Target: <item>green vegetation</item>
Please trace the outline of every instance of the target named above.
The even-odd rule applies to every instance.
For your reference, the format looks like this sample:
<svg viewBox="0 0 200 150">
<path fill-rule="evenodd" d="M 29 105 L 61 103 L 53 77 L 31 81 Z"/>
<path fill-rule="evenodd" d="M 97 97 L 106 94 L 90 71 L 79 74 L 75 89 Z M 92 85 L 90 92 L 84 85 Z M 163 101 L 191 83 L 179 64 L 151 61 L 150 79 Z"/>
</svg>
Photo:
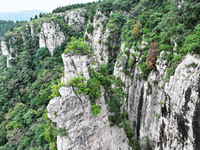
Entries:
<svg viewBox="0 0 200 150">
<path fill-rule="evenodd" d="M 3 37 L 5 33 L 9 31 L 9 30 L 12 31 L 15 26 L 18 25 L 19 25 L 20 22 L 16 22 L 16 23 L 12 21 L 8 21 L 0 20 L 0 42 L 1 42 Z M 0 55 L 2 53 L 1 50 L 1 46 L 0 49 Z"/>
<path fill-rule="evenodd" d="M 52 82 L 51 90 L 52 88 L 51 93 L 52 93 L 49 98 L 50 98 L 50 99 L 55 97 L 60 96 L 59 91 L 60 87 L 65 86 L 65 84 L 60 82 L 61 81 L 57 80 L 57 84 L 53 83 Z"/>
<path fill-rule="evenodd" d="M 101 105 L 98 104 L 97 106 L 93 105 L 91 106 L 92 116 L 98 116 L 96 115 L 100 114 L 102 108 Z"/>
<path fill-rule="evenodd" d="M 100 87 L 101 84 L 99 80 L 95 78 L 92 78 L 88 80 L 87 84 L 87 88 L 91 89 L 90 90 L 89 93 L 90 101 L 91 99 L 91 104 L 94 105 L 96 104 L 96 100 L 101 96 L 101 85 Z"/>
<path fill-rule="evenodd" d="M 13 26 L 14 28 L 16 24 L 12 21 L 8 21 L 0 20 L 0 38 L 2 38 L 5 33 L 10 30 L 13 30 Z"/>
<path fill-rule="evenodd" d="M 75 39 L 77 38 L 72 37 L 71 42 L 67 44 L 67 46 L 64 52 L 66 54 L 71 52 L 74 53 L 88 54 L 91 53 L 91 49 L 89 45 L 83 41 L 83 38 Z"/>
<path fill-rule="evenodd" d="M 30 35 L 31 28 L 26 22 L 19 23 L 6 34 L 3 39 L 8 47 L 8 48 L 13 49 L 12 56 L 16 58 L 10 61 L 11 67 L 7 69 L 5 56 L 0 56 L 1 65 L 0 66 L 0 106 L 1 104 L 0 113 L 0 149 L 8 149 L 12 150 L 17 149 L 41 149 L 45 150 L 49 149 L 54 150 L 56 149 L 56 139 L 59 129 L 54 128 L 51 121 L 46 117 L 46 107 L 50 99 L 56 96 L 60 96 L 58 90 L 63 84 L 59 82 L 60 79 L 63 75 L 63 63 L 60 55 L 64 52 L 67 43 L 71 42 L 72 37 L 80 38 L 84 35 L 80 32 L 76 32 L 70 27 L 65 24 L 63 18 L 56 17 L 50 14 L 51 15 L 44 15 L 40 18 L 31 21 L 30 23 L 35 34 Z M 43 23 L 52 21 L 60 25 L 66 36 L 66 40 L 59 46 L 55 48 L 53 57 L 50 54 L 48 48 L 39 48 L 39 40 L 38 33 L 41 29 Z M 7 29 L 1 28 L 5 33 Z M 12 26 L 12 22 L 10 22 L 10 26 Z"/>
<path fill-rule="evenodd" d="M 90 73 L 91 77 L 97 79 L 95 80 L 99 80 L 100 84 L 104 87 L 105 91 L 105 95 L 104 96 L 109 110 L 111 114 L 109 116 L 110 125 L 112 126 L 116 125 L 124 128 L 125 132 L 126 133 L 129 140 L 129 145 L 135 149 L 140 149 L 140 146 L 138 142 L 135 137 L 133 130 L 133 126 L 127 121 L 127 114 L 126 110 L 124 106 L 124 99 L 126 95 L 123 91 L 124 84 L 123 83 L 120 77 L 114 78 L 113 75 L 109 75 L 109 74 L 106 67 L 107 66 L 101 65 L 97 73 L 96 71 L 95 73 L 93 69 L 90 69 Z M 100 109 L 102 109 L 98 106 L 92 106 L 92 114 L 95 115 L 96 115 L 97 112 L 99 112 L 98 108 Z M 114 87 L 111 86 L 114 85 Z"/>
<path fill-rule="evenodd" d="M 89 6 L 97 3 L 99 2 L 94 2 L 90 3 L 80 4 L 75 4 L 62 7 L 59 7 L 53 10 L 52 13 L 57 13 L 64 12 L 68 10 L 72 10 L 78 8 L 89 7 Z"/>
<path fill-rule="evenodd" d="M 191 33 L 193 34 L 188 35 L 185 39 L 183 47 L 180 51 L 186 53 L 190 53 L 199 54 L 200 56 L 200 42 L 199 44 L 200 40 L 200 24 L 198 24 L 195 28 L 193 32 Z"/>
<path fill-rule="evenodd" d="M 93 24 L 92 26 L 90 23 L 87 29 L 87 32 L 92 35 L 94 30 Z"/>
<path fill-rule="evenodd" d="M 187 65 L 184 67 L 188 68 L 192 67 L 195 68 L 199 65 L 197 64 L 193 62 L 193 63 Z"/>
<path fill-rule="evenodd" d="M 76 89 L 77 94 L 79 94 L 83 93 L 87 95 L 89 95 L 89 96 L 91 103 L 91 107 L 92 115 L 94 116 L 98 116 L 96 115 L 100 114 L 101 110 L 101 105 L 96 105 L 96 100 L 100 97 L 101 93 L 101 89 L 100 85 L 101 85 L 100 81 L 98 79 L 94 78 L 89 79 L 88 81 L 84 83 L 84 80 L 87 78 L 80 76 L 72 78 L 71 78 L 69 82 L 68 81 L 67 86 L 71 86 Z"/>
<path fill-rule="evenodd" d="M 147 85 L 146 94 L 149 95 L 152 93 L 152 87 L 150 82 L 148 80 Z"/>
<path fill-rule="evenodd" d="M 46 116 L 46 107 L 50 99 L 59 95 L 59 88 L 65 85 L 58 81 L 63 75 L 63 65 L 61 53 L 72 54 L 76 53 L 84 55 L 93 54 L 89 44 L 85 43 L 83 39 L 83 34 L 86 29 L 88 33 L 92 35 L 94 30 L 100 25 L 93 26 L 94 18 L 98 19 L 106 15 L 106 19 L 102 21 L 103 30 L 102 37 L 106 32 L 106 39 L 100 39 L 99 43 L 104 44 L 109 52 L 109 59 L 107 64 L 103 66 L 96 72 L 90 68 L 90 78 L 87 82 L 85 77 L 79 76 L 71 79 L 66 86 L 71 86 L 76 90 L 77 94 L 83 93 L 89 95 L 91 102 L 91 110 L 93 116 L 97 116 L 101 111 L 101 106 L 97 105 L 97 101 L 101 94 L 101 86 L 104 86 L 106 92 L 104 96 L 110 112 L 109 120 L 111 125 L 117 125 L 125 129 L 130 145 L 134 149 L 141 149 L 134 135 L 134 126 L 127 120 L 128 116 L 124 104 L 124 100 L 127 95 L 123 91 L 124 86 L 120 78 L 113 77 L 114 64 L 118 58 L 124 61 L 118 66 L 123 65 L 125 73 L 131 76 L 135 67 L 140 69 L 141 75 L 137 77 L 139 80 L 146 79 L 151 71 L 156 71 L 156 59 L 160 57 L 160 53 L 164 52 L 162 59 L 167 60 L 166 65 L 169 67 L 166 69 L 167 75 L 165 81 L 169 81 L 170 77 L 174 74 L 177 66 L 187 53 L 200 55 L 200 2 L 193 0 L 185 0 L 185 3 L 179 8 L 178 2 L 173 0 L 104 0 L 97 2 L 72 5 L 55 9 L 52 13 L 59 13 L 74 9 L 84 9 L 87 11 L 82 15 L 86 18 L 85 30 L 80 32 L 75 32 L 72 26 L 67 25 L 62 17 L 55 14 L 46 14 L 31 20 L 29 24 L 25 22 L 16 23 L 8 21 L 0 21 L 0 40 L 4 34 L 4 40 L 8 48 L 13 50 L 10 54 L 16 59 L 10 60 L 11 67 L 7 69 L 5 56 L 0 55 L 0 149 L 7 149 L 11 150 L 18 149 L 56 149 L 56 139 L 57 133 L 67 137 L 65 130 L 53 128 L 52 123 Z M 66 39 L 61 45 L 56 47 L 52 57 L 47 48 L 39 48 L 39 40 L 38 33 L 41 31 L 43 22 L 51 22 L 58 24 L 66 37 Z M 147 82 L 147 95 L 151 94 L 151 83 Z M 149 51 L 153 47 L 154 43 L 157 45 L 155 52 Z M 185 66 L 196 68 L 197 64 L 193 63 Z M 120 50 L 122 42 L 124 42 L 124 49 Z M 90 42 L 88 36 L 85 36 L 85 41 Z M 102 14 L 95 14 L 98 9 Z M 130 49 L 134 49 L 134 53 L 130 53 Z M 160 118 L 159 113 L 155 117 Z M 58 115 L 56 111 L 54 116 Z M 33 29 L 33 34 L 30 33 Z M 137 61 L 138 66 L 135 65 Z"/>
<path fill-rule="evenodd" d="M 126 18 L 121 12 L 116 12 L 118 13 L 112 13 L 107 24 L 106 23 L 106 28 L 110 30 L 110 34 L 106 41 L 105 45 L 108 46 L 109 54 L 109 58 L 107 66 L 107 71 L 108 69 L 109 74 L 112 74 L 114 69 L 114 63 L 116 62 L 117 54 L 118 54 L 121 43 L 121 37 L 120 39 L 121 32 L 121 28 L 122 28 Z"/>
<path fill-rule="evenodd" d="M 87 84 L 83 82 L 85 81 L 84 80 L 87 78 L 80 76 L 79 77 L 75 77 L 70 79 L 70 80 L 67 84 L 67 86 L 72 86 L 73 88 L 77 88 L 77 91 L 75 91 L 79 94 L 83 93 L 88 94 L 90 90 L 91 89 L 87 88 Z"/>
</svg>

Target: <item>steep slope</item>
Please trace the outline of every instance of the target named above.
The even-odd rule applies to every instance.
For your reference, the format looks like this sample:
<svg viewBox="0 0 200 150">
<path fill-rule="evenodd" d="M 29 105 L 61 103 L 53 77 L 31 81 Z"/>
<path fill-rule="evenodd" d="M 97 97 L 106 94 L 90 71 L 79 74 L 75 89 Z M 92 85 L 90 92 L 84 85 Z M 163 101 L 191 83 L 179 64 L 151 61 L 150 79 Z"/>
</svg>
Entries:
<svg viewBox="0 0 200 150">
<path fill-rule="evenodd" d="M 1 149 L 49 149 L 50 145 L 50 140 L 48 140 L 48 129 L 51 125 L 45 114 L 46 107 L 50 99 L 51 91 L 51 86 L 55 83 L 57 83 L 57 79 L 61 78 L 63 70 L 63 65 L 61 55 L 65 48 L 66 42 L 68 42 L 72 36 L 82 36 L 82 32 L 75 32 L 72 26 L 65 24 L 64 16 L 57 15 L 49 15 L 27 23 L 22 24 L 12 30 L 5 35 L 1 44 L 2 51 L 5 56 L 1 56 L 1 64 L 0 68 L 1 72 L 1 81 L 0 88 L 1 98 L 0 102 L 2 107 L 0 109 L 2 118 L 0 122 L 1 129 L 0 132 L 1 137 L 0 140 Z"/>
<path fill-rule="evenodd" d="M 192 0 L 182 1 L 159 1 L 143 0 L 139 1 L 131 0 L 104 0 L 104 1 L 82 5 L 74 5 L 55 9 L 53 14 L 49 14 L 25 24 L 6 34 L 1 44 L 4 56 L 1 56 L 1 75 L 0 94 L 1 114 L 2 118 L 1 122 L 0 139 L 1 149 L 105 149 L 155 149 L 160 150 L 174 149 L 197 150 L 199 146 L 199 126 L 200 74 L 200 14 L 200 3 Z M 5 55 L 7 59 L 7 66 L 5 60 Z"/>
<path fill-rule="evenodd" d="M 82 94 L 78 95 L 74 87 L 63 87 L 59 90 L 61 97 L 56 97 L 52 99 L 47 107 L 48 112 L 48 116 L 52 121 L 56 123 L 59 128 L 63 128 L 68 135 L 63 137 L 59 136 L 57 138 L 57 147 L 59 150 L 64 149 L 128 149 L 129 147 L 126 141 L 128 141 L 127 137 L 123 130 L 116 127 L 110 127 L 108 117 L 108 110 L 106 105 L 104 96 L 105 92 L 104 88 L 101 86 L 101 96 L 95 101 L 102 106 L 101 112 L 98 117 L 92 116 L 91 109 L 91 104 L 89 96 Z M 86 55 L 69 55 L 62 55 L 63 60 L 65 69 L 64 83 L 67 83 L 73 78 L 80 74 L 86 78 L 87 82 L 90 78 L 89 68 L 97 69 L 97 65 L 93 66 L 92 63 L 95 59 L 90 58 Z"/>
</svg>

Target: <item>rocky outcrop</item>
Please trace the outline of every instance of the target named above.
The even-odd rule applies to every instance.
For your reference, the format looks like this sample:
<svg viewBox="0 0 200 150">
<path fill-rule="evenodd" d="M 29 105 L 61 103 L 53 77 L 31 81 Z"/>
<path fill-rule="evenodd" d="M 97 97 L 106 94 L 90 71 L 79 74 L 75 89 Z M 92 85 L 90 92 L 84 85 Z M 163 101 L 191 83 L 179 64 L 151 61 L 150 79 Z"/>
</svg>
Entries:
<svg viewBox="0 0 200 150">
<path fill-rule="evenodd" d="M 102 64 L 107 64 L 108 62 L 109 53 L 108 48 L 105 44 L 109 35 L 109 29 L 108 29 L 104 31 L 103 22 L 106 21 L 107 17 L 99 12 L 100 11 L 97 11 L 95 16 L 93 22 L 88 24 L 87 27 L 88 28 L 92 28 L 89 30 L 92 30 L 92 33 L 85 32 L 85 39 L 91 46 L 94 51 L 95 56 L 96 54 L 96 59 Z"/>
<path fill-rule="evenodd" d="M 61 43 L 65 40 L 65 36 L 58 23 L 56 23 L 56 21 L 43 22 L 41 30 L 39 34 L 39 47 L 47 47 L 52 55 L 53 55 L 53 52 L 57 45 L 61 45 Z M 79 9 L 81 10 L 75 10 L 67 11 L 64 13 L 52 14 L 56 17 L 63 17 L 64 20 L 67 25 L 72 26 L 72 27 L 76 33 L 84 29 L 85 25 L 85 10 L 83 9 Z"/>
<path fill-rule="evenodd" d="M 146 53 L 142 57 L 143 49 L 149 44 L 143 41 L 134 48 L 126 48 L 124 43 L 121 40 L 112 40 L 115 38 L 120 38 L 121 32 L 115 37 L 115 32 L 111 33 L 111 29 L 118 23 L 111 22 L 108 17 L 97 10 L 93 19 L 88 19 L 88 24 L 86 24 L 85 9 L 77 9 L 55 14 L 48 18 L 41 18 L 30 23 L 26 27 L 26 36 L 22 32 L 24 27 L 17 28 L 4 39 L 1 44 L 2 54 L 7 57 L 7 66 L 10 67 L 9 60 L 13 59 L 21 53 L 27 43 L 32 46 L 30 50 L 34 55 L 39 47 L 47 47 L 52 55 L 55 48 L 63 42 L 66 37 L 59 24 L 54 17 L 63 18 L 66 24 L 72 27 L 77 32 L 84 30 L 84 40 L 89 43 L 94 53 L 94 56 L 75 54 L 62 54 L 64 66 L 64 76 L 61 82 L 68 83 L 73 77 L 82 76 L 86 77 L 86 81 L 90 79 L 89 68 L 93 68 L 96 72 L 98 69 L 98 64 L 103 64 L 111 68 L 114 64 L 114 69 L 108 73 L 113 73 L 115 78 L 120 77 L 124 85 L 123 89 L 126 94 L 124 104 L 128 113 L 128 120 L 133 124 L 136 137 L 144 147 L 148 146 L 149 149 L 162 150 L 174 149 L 181 150 L 198 150 L 200 146 L 200 120 L 200 57 L 187 54 L 176 68 L 174 75 L 170 77 L 169 81 L 165 79 L 167 75 L 168 62 L 162 58 L 165 53 L 173 53 L 169 51 L 162 51 L 155 64 L 156 68 L 150 72 L 146 80 L 142 79 L 140 65 L 140 61 L 146 59 Z M 65 86 L 59 89 L 60 97 L 56 97 L 50 101 L 48 107 L 48 116 L 52 121 L 56 123 L 58 128 L 62 128 L 67 136 L 58 135 L 57 140 L 57 146 L 59 150 L 66 149 L 84 149 L 91 150 L 100 149 L 125 150 L 129 149 L 128 140 L 123 129 L 116 127 L 110 127 L 108 118 L 109 112 L 106 105 L 104 96 L 105 90 L 101 87 L 102 94 L 96 103 L 102 106 L 101 113 L 96 117 L 92 116 L 89 96 L 82 94 L 77 94 L 74 88 Z M 174 56 L 177 49 L 177 45 L 174 41 Z M 180 9 L 184 3 L 182 0 L 178 6 Z M 120 50 L 118 45 L 122 42 Z M 36 41 L 33 45 L 29 43 Z M 30 36 L 32 40 L 27 40 Z M 108 66 L 108 62 L 111 64 L 112 66 Z M 110 58 L 114 60 L 109 61 Z"/>
<path fill-rule="evenodd" d="M 137 67 L 134 72 L 133 84 L 129 89 L 128 103 L 128 107 L 129 119 L 132 121 L 136 128 L 136 132 L 137 136 L 143 144 L 147 142 L 146 137 L 148 137 L 148 141 L 152 141 L 149 143 L 152 147 L 152 148 L 157 150 L 168 149 L 197 150 L 200 140 L 198 133 L 200 125 L 198 119 L 199 110 L 200 90 L 200 59 L 196 56 L 187 55 L 183 60 L 178 66 L 175 71 L 174 76 L 171 76 L 169 83 L 168 83 L 163 80 L 163 68 L 166 68 L 164 62 L 159 59 L 157 61 L 157 65 L 158 71 L 152 71 L 148 77 L 147 81 L 140 80 L 139 75 L 140 73 Z"/>
<path fill-rule="evenodd" d="M 7 58 L 7 67 L 10 67 L 10 65 L 9 61 L 12 59 L 13 59 L 10 53 L 9 52 L 6 44 L 5 41 L 2 41 L 1 44 L 2 55 L 6 56 Z"/>
<path fill-rule="evenodd" d="M 104 95 L 104 91 L 103 87 L 101 88 L 102 92 L 101 97 L 97 100 L 97 104 L 100 104 L 102 107 L 101 113 L 96 117 L 92 116 L 91 110 L 91 106 L 89 96 L 82 94 L 78 95 L 75 90 L 71 87 L 62 87 L 59 91 L 61 96 L 55 98 L 51 100 L 47 108 L 49 113 L 48 112 L 48 116 L 52 121 L 56 123 L 59 128 L 63 128 L 66 132 L 67 136 L 63 137 L 59 136 L 57 138 L 57 146 L 58 150 L 66 149 L 75 149 L 73 150 L 82 149 L 86 150 L 93 149 L 91 150 L 104 149 L 111 149 L 115 150 L 119 149 L 123 149 L 125 150 L 129 148 L 126 135 L 123 130 L 117 127 L 111 127 L 108 120 L 108 116 L 109 112 L 105 103 Z M 77 74 L 84 76 L 87 80 L 90 78 L 88 69 L 91 68 L 97 69 L 98 65 L 91 65 L 94 60 L 86 55 L 81 56 L 77 55 L 70 56 L 70 54 L 66 55 L 63 54 L 62 56 L 65 68 L 65 76 L 62 80 L 66 83 L 73 77 L 77 76 Z"/>
<path fill-rule="evenodd" d="M 74 10 L 66 11 L 65 14 L 64 19 L 67 24 L 73 27 L 76 32 L 79 31 L 83 30 L 85 26 L 85 20 L 86 22 L 85 18 L 86 20 L 85 16 L 86 10 L 82 9 L 76 9 L 78 10 Z"/>
<path fill-rule="evenodd" d="M 61 31 L 60 26 L 52 21 L 51 22 L 45 23 L 42 24 L 41 32 L 39 34 L 39 45 L 40 49 L 42 47 L 47 47 L 49 50 L 51 54 L 52 55 L 53 55 L 53 51 L 57 45 L 60 45 L 65 39 L 64 33 Z"/>
<path fill-rule="evenodd" d="M 22 47 L 25 47 L 26 41 L 25 43 L 26 39 L 24 38 L 29 36 L 29 32 L 26 30 L 28 30 L 28 26 L 24 26 L 22 27 L 18 27 L 21 28 L 16 31 L 18 32 L 9 32 L 5 34 L 3 39 L 1 43 L 2 56 L 3 55 L 5 55 L 7 58 L 7 67 L 11 67 L 11 65 L 10 60 L 15 59 L 19 54 L 22 50 Z M 23 32 L 20 30 L 24 30 L 28 32 Z"/>
</svg>

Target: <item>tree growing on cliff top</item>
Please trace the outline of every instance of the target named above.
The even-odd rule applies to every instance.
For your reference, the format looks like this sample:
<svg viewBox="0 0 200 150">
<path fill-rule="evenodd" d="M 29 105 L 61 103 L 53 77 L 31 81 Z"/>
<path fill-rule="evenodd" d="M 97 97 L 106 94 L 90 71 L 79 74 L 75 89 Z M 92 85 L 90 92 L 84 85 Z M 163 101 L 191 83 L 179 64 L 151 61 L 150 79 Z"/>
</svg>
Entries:
<svg viewBox="0 0 200 150">
<path fill-rule="evenodd" d="M 75 39 L 77 38 L 72 37 L 72 38 L 71 42 L 68 43 L 66 48 L 64 52 L 66 54 L 71 52 L 74 53 L 89 54 L 91 52 L 91 48 L 90 48 L 89 44 L 85 43 L 83 40 L 83 38 Z"/>
</svg>

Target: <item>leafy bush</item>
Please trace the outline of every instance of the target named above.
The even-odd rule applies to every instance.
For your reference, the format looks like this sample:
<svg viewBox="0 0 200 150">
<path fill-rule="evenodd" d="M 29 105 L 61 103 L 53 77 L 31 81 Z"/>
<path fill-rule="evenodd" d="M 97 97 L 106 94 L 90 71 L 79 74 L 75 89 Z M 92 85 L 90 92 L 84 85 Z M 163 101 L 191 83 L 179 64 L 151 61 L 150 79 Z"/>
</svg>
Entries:
<svg viewBox="0 0 200 150">
<path fill-rule="evenodd" d="M 142 27 L 141 24 L 140 19 L 135 26 L 133 30 L 133 36 L 136 41 L 138 39 L 140 35 L 140 31 Z"/>
<path fill-rule="evenodd" d="M 94 30 L 93 24 L 92 26 L 90 23 L 87 29 L 87 32 L 92 35 Z"/>
<path fill-rule="evenodd" d="M 4 145 L 7 141 L 6 137 L 7 131 L 5 127 L 6 126 L 6 122 L 4 122 L 0 124 L 0 145 Z M 1 148 L 0 147 L 0 149 L 1 149 Z"/>
<path fill-rule="evenodd" d="M 39 63 L 47 57 L 51 56 L 51 55 L 47 47 L 43 47 L 39 49 L 38 48 L 37 53 L 32 57 L 34 57 L 33 62 L 32 62 L 35 67 L 37 66 L 38 69 L 42 67 L 39 67 L 42 65 Z"/>
<path fill-rule="evenodd" d="M 89 95 L 91 103 L 91 108 L 92 114 L 93 116 L 97 116 L 100 112 L 101 110 L 101 106 L 99 105 L 96 106 L 95 103 L 96 105 L 96 100 L 100 97 L 101 93 L 101 83 L 98 79 L 94 78 L 94 77 L 88 80 L 87 83 L 84 83 L 85 77 L 79 76 L 80 77 L 75 77 L 70 79 L 70 80 L 67 84 L 67 86 L 71 86 L 75 88 L 77 88 L 76 91 L 78 94 L 85 93 L 87 95 Z"/>
<path fill-rule="evenodd" d="M 33 119 L 33 117 L 35 114 L 34 110 L 30 109 L 25 113 L 27 114 L 24 114 L 23 119 L 24 119 L 26 124 L 28 124 L 32 123 Z"/>
<path fill-rule="evenodd" d="M 65 11 L 74 9 L 79 8 L 87 7 L 91 5 L 95 4 L 95 5 L 99 3 L 100 2 L 93 2 L 91 3 L 90 1 L 89 3 L 79 4 L 74 4 L 61 7 L 59 7 L 53 10 L 52 13 L 56 13 L 65 12 Z"/>
<path fill-rule="evenodd" d="M 182 54 L 177 54 L 179 55 L 174 55 L 173 59 L 171 61 L 172 64 L 175 65 L 176 65 L 182 60 L 183 56 Z"/>
<path fill-rule="evenodd" d="M 101 113 L 101 109 L 102 109 L 101 105 L 98 104 L 96 107 L 96 105 L 92 105 L 91 108 L 92 112 L 92 116 L 96 116 Z"/>
<path fill-rule="evenodd" d="M 49 98 L 53 98 L 59 96 L 60 96 L 59 89 L 63 86 L 65 86 L 65 84 L 60 82 L 61 81 L 57 80 L 57 84 L 53 82 L 52 83 L 51 90 L 52 88 L 51 92 L 53 93 L 49 96 Z"/>
<path fill-rule="evenodd" d="M 150 71 L 145 62 L 144 62 L 140 64 L 140 69 L 142 72 L 142 74 L 141 74 L 144 80 L 145 79 L 146 80 L 147 79 L 150 72 Z"/>
<path fill-rule="evenodd" d="M 111 89 L 112 94 L 110 95 L 110 99 L 108 101 L 108 106 L 109 110 L 111 113 L 111 115 L 109 117 L 110 124 L 111 126 L 114 125 L 120 125 L 126 117 L 125 112 L 125 111 L 126 110 L 122 109 L 124 100 L 124 93 L 122 89 L 120 88 L 113 88 L 115 89 Z"/>
<path fill-rule="evenodd" d="M 87 89 L 87 85 L 88 84 L 84 83 L 84 81 L 86 78 L 82 76 L 78 76 L 78 77 L 71 78 L 70 80 L 67 84 L 67 86 L 71 86 L 75 88 L 77 88 L 77 93 L 79 94 L 83 93 L 87 94 L 91 91 L 90 90 L 88 87 Z"/>
<path fill-rule="evenodd" d="M 92 79 L 88 80 L 87 84 L 87 88 L 91 89 L 89 91 L 89 95 L 91 102 L 92 105 L 95 105 L 96 104 L 96 100 L 101 96 L 101 85 L 100 87 L 101 84 L 99 80 L 95 78 L 90 78 Z"/>
<path fill-rule="evenodd" d="M 76 53 L 87 54 L 91 53 L 91 49 L 89 45 L 83 41 L 83 38 L 75 39 L 77 38 L 72 37 L 72 39 L 70 43 L 68 43 L 66 48 L 64 52 L 66 54 L 71 52 L 75 53 L 74 52 Z"/>
<path fill-rule="evenodd" d="M 171 67 L 169 68 L 167 68 L 167 80 L 169 80 L 170 76 L 173 76 L 175 72 L 175 68 Z"/>
<path fill-rule="evenodd" d="M 68 134 L 65 128 L 58 128 L 57 130 L 57 134 L 61 137 L 68 137 Z"/>
<path fill-rule="evenodd" d="M 164 50 L 165 51 L 171 51 L 173 49 L 170 45 L 166 44 L 161 44 L 159 48 L 160 51 Z"/>
<path fill-rule="evenodd" d="M 49 150 L 50 148 L 50 150 L 54 150 L 58 149 L 56 147 L 56 142 L 57 132 L 56 128 L 54 128 L 53 129 L 51 120 L 47 117 L 47 113 L 46 111 L 45 120 L 46 122 L 44 136 L 45 134 L 45 140 L 49 142 L 50 144 Z"/>
<path fill-rule="evenodd" d="M 186 53 L 190 53 L 199 54 L 200 56 L 200 25 L 197 25 L 195 29 L 192 34 L 188 35 L 185 40 L 184 43 L 183 48 L 179 51 Z"/>
</svg>

